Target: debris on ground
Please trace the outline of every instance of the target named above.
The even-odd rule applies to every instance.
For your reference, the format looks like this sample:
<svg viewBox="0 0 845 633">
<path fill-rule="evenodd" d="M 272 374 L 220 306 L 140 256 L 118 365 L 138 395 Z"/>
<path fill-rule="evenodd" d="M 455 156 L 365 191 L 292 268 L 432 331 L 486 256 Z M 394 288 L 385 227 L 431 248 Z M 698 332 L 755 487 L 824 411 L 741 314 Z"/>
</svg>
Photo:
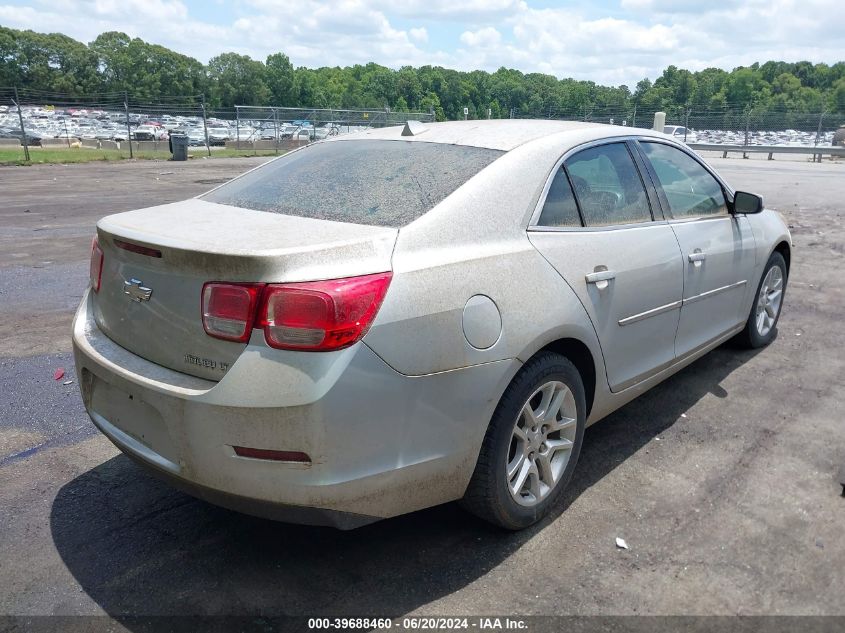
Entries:
<svg viewBox="0 0 845 633">
<path fill-rule="evenodd" d="M 55 370 L 53 377 L 53 379 L 57 381 L 62 379 L 64 376 L 65 372 L 64 368 L 60 367 Z"/>
<path fill-rule="evenodd" d="M 63 385 L 65 385 L 65 386 L 73 384 L 74 381 L 72 380 L 68 380 L 64 382 L 63 381 Z"/>
<path fill-rule="evenodd" d="M 628 549 L 629 549 L 627 544 L 625 540 L 619 537 L 616 537 L 615 541 L 618 548 L 627 550 Z"/>
</svg>

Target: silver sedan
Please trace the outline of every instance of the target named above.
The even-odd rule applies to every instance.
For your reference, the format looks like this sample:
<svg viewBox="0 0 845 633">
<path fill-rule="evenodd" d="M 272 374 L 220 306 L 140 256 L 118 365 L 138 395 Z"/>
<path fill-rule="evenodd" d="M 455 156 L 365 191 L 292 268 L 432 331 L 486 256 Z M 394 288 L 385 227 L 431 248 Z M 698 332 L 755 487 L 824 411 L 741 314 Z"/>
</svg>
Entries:
<svg viewBox="0 0 845 633">
<path fill-rule="evenodd" d="M 459 499 L 471 512 L 510 530 L 532 525 L 555 507 L 575 468 L 586 428 L 731 337 L 758 348 L 774 339 L 789 271 L 792 241 L 782 219 L 753 194 L 734 191 L 688 147 L 659 132 L 585 123 L 511 120 L 407 125 L 344 135 L 290 152 L 196 199 L 109 216 L 99 221 L 92 249 L 90 286 L 75 317 L 72 342 L 84 403 L 95 425 L 125 454 L 194 495 L 237 510 L 289 521 L 350 527 Z"/>
</svg>

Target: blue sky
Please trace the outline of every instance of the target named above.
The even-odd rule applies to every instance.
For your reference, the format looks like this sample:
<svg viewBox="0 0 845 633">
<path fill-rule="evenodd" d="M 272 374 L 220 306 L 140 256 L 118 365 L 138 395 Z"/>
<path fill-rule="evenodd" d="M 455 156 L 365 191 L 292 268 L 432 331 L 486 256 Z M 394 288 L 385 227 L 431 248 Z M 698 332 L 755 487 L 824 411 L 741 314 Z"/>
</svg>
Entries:
<svg viewBox="0 0 845 633">
<path fill-rule="evenodd" d="M 346 65 L 373 61 L 389 66 L 433 64 L 464 70 L 481 69 L 492 71 L 501 66 L 610 84 L 634 86 L 643 77 L 655 78 L 669 64 L 696 70 L 712 66 L 728 69 L 770 59 L 835 63 L 845 59 L 845 0 L 607 0 L 559 2 L 548 0 L 29 0 L 0 0 L 0 25 L 43 32 L 61 32 L 85 42 L 108 30 L 119 30 L 203 60 L 229 50 L 264 60 L 269 53 L 284 51 L 296 66 Z"/>
</svg>

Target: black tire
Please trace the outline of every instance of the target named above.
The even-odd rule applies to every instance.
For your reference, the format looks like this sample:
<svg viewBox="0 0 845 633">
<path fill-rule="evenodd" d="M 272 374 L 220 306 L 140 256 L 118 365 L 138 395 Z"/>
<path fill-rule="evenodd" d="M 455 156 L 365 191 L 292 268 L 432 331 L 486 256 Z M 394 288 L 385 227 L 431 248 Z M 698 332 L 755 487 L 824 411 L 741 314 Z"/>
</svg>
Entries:
<svg viewBox="0 0 845 633">
<path fill-rule="evenodd" d="M 788 278 L 788 272 L 784 258 L 779 252 L 775 251 L 770 257 L 759 280 L 745 327 L 736 337 L 736 341 L 743 347 L 754 349 L 768 345 L 777 336 L 777 326 L 782 310 Z M 757 328 L 756 313 L 758 302 L 763 283 L 771 269 L 776 266 L 780 268 L 782 275 L 782 295 L 778 310 L 771 328 L 765 335 L 761 335 Z"/>
<path fill-rule="evenodd" d="M 522 367 L 505 391 L 493 415 L 484 439 L 474 473 L 461 504 L 470 512 L 493 524 L 509 530 L 523 529 L 541 520 L 558 501 L 569 482 L 575 469 L 583 440 L 586 414 L 585 392 L 581 376 L 573 364 L 566 357 L 550 352 L 541 352 Z M 519 505 L 510 493 L 505 469 L 508 459 L 514 427 L 526 402 L 539 387 L 552 380 L 559 381 L 568 387 L 574 397 L 577 415 L 573 442 L 568 463 L 550 492 L 536 506 Z"/>
</svg>

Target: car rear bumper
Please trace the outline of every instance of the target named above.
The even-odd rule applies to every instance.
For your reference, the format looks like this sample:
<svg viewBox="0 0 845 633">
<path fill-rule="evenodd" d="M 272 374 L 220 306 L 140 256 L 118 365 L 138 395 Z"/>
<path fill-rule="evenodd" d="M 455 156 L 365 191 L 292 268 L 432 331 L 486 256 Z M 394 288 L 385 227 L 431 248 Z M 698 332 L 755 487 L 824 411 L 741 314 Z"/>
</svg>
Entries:
<svg viewBox="0 0 845 633">
<path fill-rule="evenodd" d="M 92 316 L 91 296 L 86 294 L 73 322 L 73 342 L 76 366 L 84 403 L 94 423 L 121 451 L 194 495 L 240 511 L 283 520 L 348 528 L 460 498 L 470 479 L 486 427 L 502 391 L 518 368 L 518 361 L 501 361 L 420 377 L 407 377 L 393 370 L 362 342 L 338 353 L 303 353 L 269 349 L 258 335 L 219 382 L 201 379 L 154 364 L 117 345 L 99 330 Z M 263 460 L 236 456 L 234 446 L 306 453 L 312 460 L 307 464 Z"/>
</svg>

